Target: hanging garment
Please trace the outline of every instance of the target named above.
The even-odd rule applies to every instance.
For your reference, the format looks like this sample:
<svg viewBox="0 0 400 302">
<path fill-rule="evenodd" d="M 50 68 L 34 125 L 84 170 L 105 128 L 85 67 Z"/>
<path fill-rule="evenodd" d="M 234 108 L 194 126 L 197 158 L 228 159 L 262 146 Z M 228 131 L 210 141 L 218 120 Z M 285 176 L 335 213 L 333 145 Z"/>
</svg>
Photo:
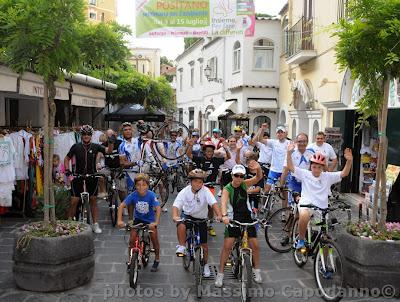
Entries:
<svg viewBox="0 0 400 302">
<path fill-rule="evenodd" d="M 65 133 L 61 133 L 54 136 L 54 154 L 58 154 L 60 157 L 60 161 L 63 162 L 65 157 L 69 151 L 72 146 L 76 143 L 75 134 L 74 132 L 69 132 Z"/>
<path fill-rule="evenodd" d="M 41 146 L 40 142 L 41 138 L 38 134 L 35 138 L 35 144 L 37 147 L 35 148 L 36 152 L 35 156 L 35 160 L 32 165 L 36 168 L 35 169 L 36 191 L 38 196 L 42 196 L 43 194 L 43 177 L 41 165 L 43 162 L 41 154 L 41 150 L 40 146 Z"/>
<path fill-rule="evenodd" d="M 23 180 L 28 179 L 28 164 L 25 160 L 24 153 L 25 151 L 24 140 L 21 135 L 17 132 L 13 133 L 12 132 L 9 136 L 12 140 L 15 151 L 14 164 L 15 170 L 16 180 Z"/>
<path fill-rule="evenodd" d="M 5 207 L 12 207 L 12 192 L 14 189 L 14 182 L 16 177 L 15 172 L 14 164 L 15 154 L 15 150 L 12 139 L 4 136 L 0 138 L 0 206 Z"/>
</svg>

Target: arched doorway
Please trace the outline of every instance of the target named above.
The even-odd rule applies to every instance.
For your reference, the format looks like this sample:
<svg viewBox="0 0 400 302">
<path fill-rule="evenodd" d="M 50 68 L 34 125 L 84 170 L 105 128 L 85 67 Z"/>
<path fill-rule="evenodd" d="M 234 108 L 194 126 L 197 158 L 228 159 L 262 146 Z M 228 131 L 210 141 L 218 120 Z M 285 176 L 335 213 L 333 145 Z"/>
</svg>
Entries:
<svg viewBox="0 0 400 302">
<path fill-rule="evenodd" d="M 256 133 L 258 133 L 257 132 L 263 123 L 267 123 L 268 125 L 268 129 L 272 128 L 271 127 L 271 119 L 267 116 L 258 116 L 254 119 L 253 126 L 253 132 Z M 271 130 L 267 131 L 270 132 L 270 131 Z"/>
<path fill-rule="evenodd" d="M 282 125 L 286 125 L 286 113 L 283 109 L 280 114 L 279 120 L 279 124 Z"/>
</svg>

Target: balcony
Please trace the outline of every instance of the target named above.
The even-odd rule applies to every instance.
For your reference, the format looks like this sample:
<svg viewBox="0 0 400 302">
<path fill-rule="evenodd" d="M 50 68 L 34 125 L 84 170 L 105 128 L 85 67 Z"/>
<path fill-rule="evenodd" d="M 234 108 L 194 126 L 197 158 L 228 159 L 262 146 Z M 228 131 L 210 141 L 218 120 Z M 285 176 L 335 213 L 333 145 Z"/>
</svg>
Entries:
<svg viewBox="0 0 400 302">
<path fill-rule="evenodd" d="M 314 49 L 313 40 L 313 19 L 307 19 L 303 16 L 296 24 L 286 31 L 286 60 L 287 64 L 301 64 L 308 61 L 313 58 L 316 57 L 317 53 Z"/>
</svg>

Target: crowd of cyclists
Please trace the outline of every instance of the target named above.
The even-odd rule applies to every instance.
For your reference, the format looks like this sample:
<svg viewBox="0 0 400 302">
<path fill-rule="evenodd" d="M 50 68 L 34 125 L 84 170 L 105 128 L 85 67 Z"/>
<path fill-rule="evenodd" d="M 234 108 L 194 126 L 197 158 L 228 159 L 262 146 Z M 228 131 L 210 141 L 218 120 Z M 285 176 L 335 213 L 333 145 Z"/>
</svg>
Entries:
<svg viewBox="0 0 400 302">
<path fill-rule="evenodd" d="M 160 259 L 160 243 L 158 239 L 157 227 L 160 222 L 162 210 L 160 206 L 159 198 L 150 188 L 150 177 L 146 173 L 145 166 L 156 156 L 162 163 L 162 169 L 168 171 L 180 161 L 185 163 L 187 186 L 180 189 L 172 203 L 172 220 L 177 224 L 177 257 L 185 253 L 186 227 L 185 218 L 195 220 L 213 219 L 225 223 L 224 242 L 221 250 L 219 270 L 215 282 L 216 287 L 223 286 L 224 268 L 236 237 L 241 236 L 240 229 L 233 227 L 229 221 L 252 222 L 259 209 L 258 199 L 254 193 L 267 192 L 277 182 L 300 194 L 299 204 L 313 204 L 321 208 L 327 208 L 331 185 L 338 182 L 349 174 L 352 164 L 352 154 L 350 148 L 344 151 L 346 163 L 342 171 L 336 171 L 338 161 L 332 146 L 325 142 L 325 134 L 318 131 L 314 142 L 310 142 L 307 134 L 301 132 L 294 138 L 288 140 L 286 127 L 280 125 L 271 134 L 267 124 L 262 124 L 257 132 L 250 135 L 243 130 L 241 126 L 235 126 L 232 134 L 223 137 L 220 129 L 216 128 L 210 133 L 201 134 L 199 129 L 192 129 L 187 137 L 183 137 L 181 129 L 169 129 L 169 142 L 163 143 L 155 154 L 151 148 L 152 133 L 149 126 L 140 120 L 136 125 L 127 122 L 122 124 L 120 134 L 108 129 L 101 138 L 102 144 L 92 143 L 93 128 L 88 125 L 82 126 L 80 130 L 82 141 L 72 146 L 64 160 L 65 173 L 69 175 L 102 173 L 110 176 L 110 169 L 123 168 L 123 176 L 116 179 L 117 189 L 121 204 L 118 209 L 118 227 L 125 227 L 123 216 L 127 214 L 134 223 L 150 224 L 151 239 L 155 253 L 155 259 L 151 271 L 157 271 Z M 71 204 L 68 217 L 73 219 L 81 191 L 86 189 L 89 194 L 93 221 L 92 227 L 94 232 L 98 234 L 102 232 L 98 222 L 97 197 L 103 197 L 106 190 L 103 180 L 98 178 L 88 179 L 85 189 L 82 178 L 74 178 L 71 184 Z M 257 229 L 254 225 L 248 229 L 249 243 L 253 251 L 253 266 L 254 280 L 257 284 L 262 282 L 260 270 L 260 250 L 257 238 Z M 300 211 L 299 228 L 299 239 L 294 247 L 299 250 L 304 246 L 307 224 L 314 210 L 303 207 Z M 205 263 L 208 256 L 207 235 L 216 236 L 215 228 L 205 222 L 199 224 L 200 240 L 205 253 Z M 293 201 L 290 194 L 283 192 L 282 207 Z M 203 273 L 205 277 L 210 276 L 210 266 L 205 264 Z M 71 158 L 75 158 L 73 173 L 69 170 Z M 136 234 L 132 229 L 130 242 L 134 242 Z M 170 160 L 175 156 L 162 156 L 167 154 L 176 155 L 176 159 Z M 284 212 L 281 219 L 286 220 Z M 129 212 L 124 214 L 126 207 Z M 271 138 L 273 133 L 277 138 Z"/>
</svg>

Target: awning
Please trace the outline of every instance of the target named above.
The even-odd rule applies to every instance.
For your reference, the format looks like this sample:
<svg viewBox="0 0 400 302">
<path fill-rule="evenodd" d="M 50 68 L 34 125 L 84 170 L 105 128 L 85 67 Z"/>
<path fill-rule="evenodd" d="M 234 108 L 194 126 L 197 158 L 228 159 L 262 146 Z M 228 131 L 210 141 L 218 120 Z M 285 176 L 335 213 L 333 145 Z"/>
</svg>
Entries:
<svg viewBox="0 0 400 302">
<path fill-rule="evenodd" d="M 44 94 L 44 83 L 42 77 L 38 75 L 33 73 L 28 72 L 23 74 L 20 80 L 19 94 L 36 97 L 43 98 Z M 56 94 L 55 99 L 62 100 L 69 100 L 69 83 L 67 82 L 61 83 L 57 82 L 55 83 L 56 89 Z"/>
<path fill-rule="evenodd" d="M 13 72 L 12 70 L 4 66 L 0 66 L 0 91 L 13 92 L 17 92 L 17 86 L 18 74 Z"/>
<path fill-rule="evenodd" d="M 249 109 L 276 109 L 278 108 L 277 101 L 276 99 L 253 99 L 249 98 L 248 101 L 248 105 Z"/>
<path fill-rule="evenodd" d="M 208 117 L 208 120 L 213 121 L 218 121 L 218 117 L 225 114 L 226 112 L 226 110 L 230 109 L 234 103 L 234 101 L 228 101 L 221 104 L 221 105 L 217 107 L 215 111 L 211 113 Z"/>
<path fill-rule="evenodd" d="M 122 122 L 127 121 L 131 122 L 141 120 L 147 121 L 162 122 L 165 120 L 165 113 L 160 110 L 156 110 L 150 111 L 146 110 L 142 105 L 138 104 L 128 104 L 114 112 L 106 114 L 104 119 L 107 121 L 118 121 Z"/>
<path fill-rule="evenodd" d="M 78 106 L 89 107 L 104 108 L 105 106 L 106 94 L 106 90 L 97 89 L 72 83 L 71 105 Z"/>
</svg>

